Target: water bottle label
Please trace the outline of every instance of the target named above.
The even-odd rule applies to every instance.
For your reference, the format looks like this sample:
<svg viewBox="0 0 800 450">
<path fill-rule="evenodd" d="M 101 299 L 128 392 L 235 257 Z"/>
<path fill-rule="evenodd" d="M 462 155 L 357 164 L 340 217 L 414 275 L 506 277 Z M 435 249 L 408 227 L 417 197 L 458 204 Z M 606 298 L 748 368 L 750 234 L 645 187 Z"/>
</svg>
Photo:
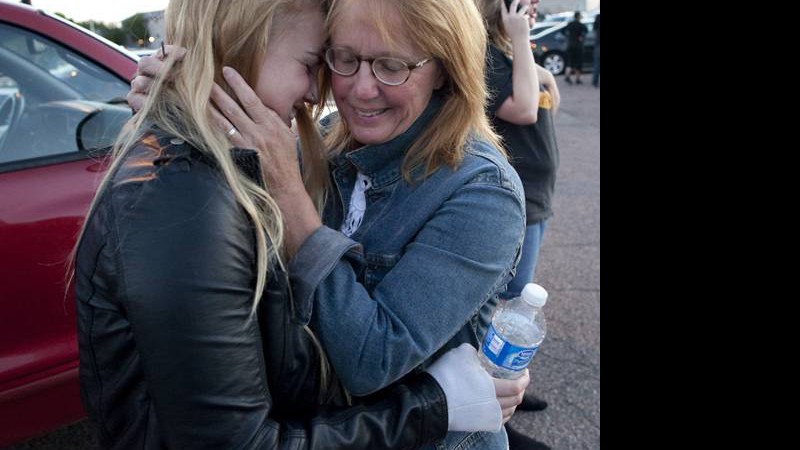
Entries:
<svg viewBox="0 0 800 450">
<path fill-rule="evenodd" d="M 524 347 L 516 346 L 506 341 L 496 330 L 493 324 L 492 324 L 485 338 L 482 346 L 482 350 L 485 356 L 494 364 L 505 369 L 515 371 L 520 371 L 525 369 L 538 350 L 538 346 L 534 347 Z"/>
</svg>

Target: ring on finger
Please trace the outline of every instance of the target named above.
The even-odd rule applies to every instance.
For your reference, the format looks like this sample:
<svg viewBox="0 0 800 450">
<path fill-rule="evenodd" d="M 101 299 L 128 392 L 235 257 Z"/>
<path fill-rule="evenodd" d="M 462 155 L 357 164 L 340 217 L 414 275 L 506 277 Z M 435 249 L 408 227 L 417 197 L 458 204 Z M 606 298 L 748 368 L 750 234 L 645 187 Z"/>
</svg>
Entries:
<svg viewBox="0 0 800 450">
<path fill-rule="evenodd" d="M 236 134 L 239 131 L 234 127 L 232 127 L 227 133 L 228 136 L 232 136 Z"/>
</svg>

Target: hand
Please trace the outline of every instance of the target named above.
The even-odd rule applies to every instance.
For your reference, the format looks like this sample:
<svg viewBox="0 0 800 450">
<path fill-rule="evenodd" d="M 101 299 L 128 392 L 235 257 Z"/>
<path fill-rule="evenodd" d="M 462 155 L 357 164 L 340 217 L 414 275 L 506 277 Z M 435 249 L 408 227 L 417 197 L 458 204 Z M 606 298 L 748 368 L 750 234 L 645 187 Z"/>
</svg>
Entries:
<svg viewBox="0 0 800 450">
<path fill-rule="evenodd" d="M 264 178 L 271 190 L 286 190 L 294 188 L 304 191 L 296 149 L 296 137 L 288 125 L 271 109 L 264 105 L 259 97 L 240 75 L 231 67 L 223 67 L 223 75 L 242 106 L 217 85 L 213 87 L 211 97 L 217 108 L 211 107 L 211 113 L 220 130 L 226 133 L 233 146 L 255 150 L 259 153 Z"/>
<path fill-rule="evenodd" d="M 530 5 L 520 6 L 520 0 L 513 0 L 507 9 L 501 6 L 501 16 L 506 30 L 512 41 L 512 44 L 516 42 L 528 46 L 529 38 L 529 30 L 534 24 L 538 0 L 531 1 Z M 529 13 L 532 7 L 533 16 Z"/>
<path fill-rule="evenodd" d="M 521 403 L 526 389 L 530 382 L 529 371 L 530 370 L 526 369 L 523 376 L 514 380 L 499 379 L 493 378 L 496 396 L 502 410 L 503 425 L 511 418 L 515 411 L 517 406 Z"/>
<path fill-rule="evenodd" d="M 138 62 L 136 75 L 131 81 L 131 90 L 127 96 L 128 103 L 134 111 L 139 111 L 144 104 L 154 80 L 161 70 L 163 66 L 163 61 L 165 57 L 161 48 L 154 55 L 142 57 Z M 187 52 L 185 48 L 169 45 L 164 47 L 168 56 L 175 55 L 176 61 L 181 61 Z"/>
<path fill-rule="evenodd" d="M 476 350 L 466 343 L 447 352 L 430 366 L 426 369 L 436 380 L 444 392 L 447 399 L 448 417 L 448 431 L 498 431 L 502 425 L 502 413 L 491 378 L 478 362 Z"/>
<path fill-rule="evenodd" d="M 223 76 L 239 102 L 239 104 L 218 85 L 213 86 L 211 96 L 216 108 L 212 106 L 210 112 L 220 130 L 224 131 L 231 142 L 238 147 L 256 150 L 260 157 L 262 174 L 267 187 L 282 213 L 284 224 L 284 255 L 289 261 L 302 245 L 322 224 L 321 220 L 313 202 L 305 189 L 299 165 L 295 134 L 291 130 L 290 125 L 274 111 L 265 105 L 254 91 L 236 71 L 229 67 L 223 67 Z"/>
</svg>

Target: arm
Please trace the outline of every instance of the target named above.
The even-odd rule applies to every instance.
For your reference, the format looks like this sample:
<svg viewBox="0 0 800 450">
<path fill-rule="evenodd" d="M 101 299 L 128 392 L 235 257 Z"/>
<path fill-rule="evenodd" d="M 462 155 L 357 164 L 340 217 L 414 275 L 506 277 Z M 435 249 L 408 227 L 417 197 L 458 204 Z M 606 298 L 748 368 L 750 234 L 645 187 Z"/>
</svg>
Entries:
<svg viewBox="0 0 800 450">
<path fill-rule="evenodd" d="M 302 262 L 312 260 L 327 260 L 331 263 L 320 282 L 309 283 L 314 296 L 312 324 L 328 352 L 338 374 L 347 388 L 357 395 L 363 395 L 393 382 L 426 360 L 453 337 L 456 333 L 500 287 L 504 273 L 511 264 L 520 244 L 524 228 L 524 208 L 513 189 L 476 181 L 460 187 L 438 210 L 423 227 L 395 265 L 370 292 L 357 281 L 358 262 L 348 254 L 332 261 L 327 248 L 336 248 L 349 239 L 324 226 L 302 246 L 292 263 L 292 268 L 309 267 Z M 315 271 L 293 270 L 297 278 L 312 277 Z M 437 273 L 449 273 L 453 276 L 440 277 Z M 463 242 L 474 242 L 473 246 L 465 246 Z"/>
<path fill-rule="evenodd" d="M 505 27 L 512 41 L 513 63 L 512 77 L 513 85 L 513 91 L 502 103 L 496 113 L 498 117 L 508 122 L 521 125 L 535 124 L 538 118 L 539 94 L 539 81 L 529 40 L 529 18 L 525 15 L 526 9 L 514 12 L 510 12 L 501 7 L 501 11 Z M 515 10 L 517 2 L 512 2 L 511 9 Z"/>
<path fill-rule="evenodd" d="M 255 94 L 235 71 L 226 71 L 225 76 L 247 111 L 243 110 L 221 90 L 214 90 L 213 101 L 227 116 L 217 115 L 222 129 L 237 128 L 233 143 L 239 147 L 260 149 L 264 177 L 284 215 L 285 229 L 298 231 L 287 238 L 287 247 L 295 248 L 290 267 L 298 305 L 306 305 L 315 294 L 313 323 L 337 373 L 346 387 L 356 395 L 366 395 L 392 383 L 429 358 L 456 334 L 500 287 L 506 271 L 518 252 L 525 227 L 524 209 L 518 177 L 509 182 L 493 164 L 475 172 L 470 182 L 458 188 L 430 219 L 408 246 L 402 258 L 373 291 L 372 295 L 357 281 L 355 261 L 360 253 L 358 244 L 337 231 L 323 226 L 302 186 L 293 139 L 277 115 L 259 103 Z M 432 269 L 460 275 L 440 279 L 431 279 Z M 308 320 L 311 311 L 305 311 L 303 319 Z M 451 228 L 454 223 L 459 225 L 458 231 Z M 477 244 L 464 246 L 465 241 Z"/>
<path fill-rule="evenodd" d="M 560 103 L 560 91 L 553 75 L 548 70 L 537 64 L 536 69 L 539 75 L 541 86 L 551 95 L 553 102 L 553 114 L 557 113 Z"/>
</svg>

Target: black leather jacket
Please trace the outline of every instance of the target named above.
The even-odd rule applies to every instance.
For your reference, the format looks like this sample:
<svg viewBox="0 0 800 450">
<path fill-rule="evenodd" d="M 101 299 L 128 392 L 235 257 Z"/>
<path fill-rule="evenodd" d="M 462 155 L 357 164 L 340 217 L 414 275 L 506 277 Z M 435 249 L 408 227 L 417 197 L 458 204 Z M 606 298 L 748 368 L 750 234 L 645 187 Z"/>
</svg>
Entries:
<svg viewBox="0 0 800 450">
<path fill-rule="evenodd" d="M 411 449 L 444 436 L 447 428 L 446 398 L 438 384 L 424 372 L 349 407 L 342 406 L 334 389 L 333 403 L 319 408 L 319 356 L 301 327 L 291 321 L 291 300 L 285 273 L 273 269 L 256 321 L 251 319 L 255 261 L 255 239 L 252 227 L 216 168 L 197 149 L 152 129 L 127 155 L 93 212 L 77 253 L 76 277 L 81 393 L 86 411 L 98 426 L 102 447 L 118 449 Z M 235 150 L 236 164 L 252 177 L 259 178 L 258 156 L 253 151 Z"/>
</svg>

